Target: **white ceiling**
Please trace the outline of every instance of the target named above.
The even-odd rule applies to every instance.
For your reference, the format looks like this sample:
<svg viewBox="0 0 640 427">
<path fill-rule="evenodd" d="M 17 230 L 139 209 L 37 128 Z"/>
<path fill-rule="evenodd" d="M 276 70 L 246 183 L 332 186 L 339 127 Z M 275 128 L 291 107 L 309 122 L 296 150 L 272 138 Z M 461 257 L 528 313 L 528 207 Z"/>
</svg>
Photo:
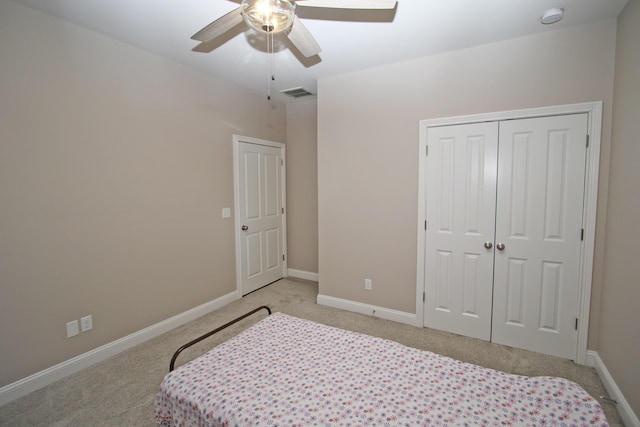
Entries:
<svg viewBox="0 0 640 427">
<path fill-rule="evenodd" d="M 266 55 L 266 38 L 242 25 L 214 42 L 202 45 L 190 39 L 193 34 L 212 21 L 237 7 L 238 3 L 228 0 L 14 0 L 19 3 L 58 17 L 131 45 L 203 71 L 267 95 L 268 62 L 273 64 L 275 79 L 271 84 L 272 99 L 289 103 L 293 99 L 276 93 L 280 90 L 301 86 L 315 93 L 318 79 L 347 72 L 531 34 L 559 29 L 616 16 L 622 11 L 628 0 L 399 0 L 394 11 L 359 11 L 297 7 L 297 13 L 323 49 L 319 56 L 305 59 L 281 36 L 276 36 L 276 54 Z M 565 9 L 565 19 L 553 25 L 541 25 L 539 19 L 545 9 L 559 6 Z"/>
</svg>

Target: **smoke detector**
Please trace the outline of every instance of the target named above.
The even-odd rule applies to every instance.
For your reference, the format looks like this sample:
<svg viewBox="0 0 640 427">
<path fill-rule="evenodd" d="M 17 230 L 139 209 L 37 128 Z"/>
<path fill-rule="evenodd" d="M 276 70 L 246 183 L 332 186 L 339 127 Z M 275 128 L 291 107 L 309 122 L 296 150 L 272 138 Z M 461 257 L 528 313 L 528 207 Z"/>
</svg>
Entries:
<svg viewBox="0 0 640 427">
<path fill-rule="evenodd" d="M 552 8 L 545 11 L 544 12 L 541 17 L 541 23 L 546 25 L 553 24 L 560 21 L 563 17 L 564 13 L 564 9 L 560 8 Z"/>
</svg>

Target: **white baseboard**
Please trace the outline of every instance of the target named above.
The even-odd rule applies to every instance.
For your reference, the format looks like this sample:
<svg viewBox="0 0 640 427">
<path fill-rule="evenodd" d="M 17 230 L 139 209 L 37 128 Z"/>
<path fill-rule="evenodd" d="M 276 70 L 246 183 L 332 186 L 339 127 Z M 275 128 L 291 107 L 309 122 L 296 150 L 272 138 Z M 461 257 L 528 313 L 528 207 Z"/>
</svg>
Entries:
<svg viewBox="0 0 640 427">
<path fill-rule="evenodd" d="M 92 365 L 158 336 L 175 328 L 213 311 L 223 307 L 232 302 L 241 298 L 239 291 L 235 291 L 165 320 L 112 342 L 75 357 L 0 388 L 0 406 L 41 388 Z"/>
<path fill-rule="evenodd" d="M 319 274 L 317 273 L 309 272 L 301 270 L 292 269 L 288 269 L 288 276 L 291 277 L 318 282 L 319 280 Z"/>
<path fill-rule="evenodd" d="M 616 408 L 626 427 L 640 427 L 640 421 L 637 416 L 633 411 L 604 364 L 597 352 L 589 350 L 587 353 L 587 357 L 586 361 L 587 365 L 595 368 L 611 399 L 617 400 Z"/>
<path fill-rule="evenodd" d="M 368 315 L 415 326 L 416 322 L 416 318 L 415 314 L 408 313 L 390 309 L 352 301 L 333 297 L 319 294 L 317 298 L 317 303 L 322 305 Z"/>
</svg>

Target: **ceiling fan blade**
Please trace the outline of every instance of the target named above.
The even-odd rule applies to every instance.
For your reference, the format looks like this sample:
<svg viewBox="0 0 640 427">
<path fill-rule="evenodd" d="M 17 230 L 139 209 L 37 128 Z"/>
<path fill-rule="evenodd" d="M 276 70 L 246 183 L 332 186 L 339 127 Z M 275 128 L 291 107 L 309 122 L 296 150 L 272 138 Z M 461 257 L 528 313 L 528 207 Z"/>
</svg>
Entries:
<svg viewBox="0 0 640 427">
<path fill-rule="evenodd" d="M 296 5 L 300 6 L 322 8 L 331 8 L 354 9 L 393 9 L 398 1 L 396 0 L 297 0 Z"/>
<path fill-rule="evenodd" d="M 321 48 L 309 31 L 300 20 L 297 16 L 294 16 L 294 21 L 291 29 L 288 35 L 289 39 L 296 48 L 306 57 L 310 57 L 318 54 L 321 52 Z"/>
<path fill-rule="evenodd" d="M 241 7 L 239 7 L 217 19 L 199 31 L 191 37 L 191 39 L 204 42 L 210 41 L 226 32 L 243 21 L 241 11 Z"/>
</svg>

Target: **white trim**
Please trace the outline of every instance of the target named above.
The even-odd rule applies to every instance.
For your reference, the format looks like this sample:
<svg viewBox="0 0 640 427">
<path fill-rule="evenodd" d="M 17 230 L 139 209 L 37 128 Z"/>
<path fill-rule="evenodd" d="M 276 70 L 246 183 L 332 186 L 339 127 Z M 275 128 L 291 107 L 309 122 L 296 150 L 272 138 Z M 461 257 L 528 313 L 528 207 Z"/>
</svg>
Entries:
<svg viewBox="0 0 640 427">
<path fill-rule="evenodd" d="M 300 270 L 294 269 L 288 269 L 288 276 L 290 277 L 317 282 L 319 282 L 319 274 L 317 273 Z"/>
<path fill-rule="evenodd" d="M 597 352 L 589 350 L 587 351 L 586 362 L 587 365 L 595 368 L 604 386 L 608 393 L 610 398 L 617 401 L 616 409 L 624 422 L 625 426 L 632 427 L 640 427 L 640 420 L 634 412 L 620 390 Z M 601 404 L 605 405 L 610 404 L 602 401 Z"/>
<path fill-rule="evenodd" d="M 425 180 L 427 133 L 429 127 L 539 117 L 584 113 L 588 114 L 588 132 L 590 139 L 586 162 L 585 191 L 583 222 L 585 234 L 581 250 L 580 265 L 578 314 L 579 322 L 575 361 L 580 364 L 585 364 L 586 359 L 594 251 L 595 247 L 595 237 L 601 137 L 602 113 L 602 101 L 536 108 L 424 120 L 420 120 L 418 202 L 418 230 L 416 304 L 416 317 L 419 326 L 423 326 L 424 318 L 424 303 L 422 297 L 424 291 L 425 273 L 425 256 L 426 232 L 424 225 L 426 218 L 426 189 Z"/>
<path fill-rule="evenodd" d="M 158 323 L 70 359 L 0 388 L 0 406 L 53 383 L 61 379 L 122 352 L 200 317 L 225 306 L 230 303 L 242 297 L 238 292 L 234 291 Z"/>
<path fill-rule="evenodd" d="M 602 102 L 594 103 L 591 109 L 587 109 L 588 117 L 588 132 L 590 136 L 589 147 L 587 151 L 584 198 L 583 225 L 585 232 L 580 262 L 581 271 L 579 280 L 580 286 L 578 310 L 578 337 L 576 363 L 586 364 L 586 359 L 588 339 L 588 329 L 590 321 L 590 311 L 592 287 L 593 263 L 595 248 L 596 221 L 600 157 L 602 114 Z"/>
<path fill-rule="evenodd" d="M 279 148 L 282 161 L 281 170 L 281 187 L 282 207 L 284 210 L 281 217 L 282 248 L 284 256 L 282 267 L 282 277 L 287 277 L 288 267 L 287 237 L 286 226 L 287 222 L 286 195 L 286 147 L 283 143 L 249 137 L 233 134 L 233 165 L 234 187 L 234 221 L 235 237 L 236 271 L 236 289 L 242 296 L 242 281 L 241 258 L 240 242 L 241 236 L 239 225 L 241 221 L 240 214 L 240 207 L 239 197 L 240 193 L 239 182 L 239 169 L 238 165 L 239 157 L 239 145 L 241 142 L 272 147 Z"/>
<path fill-rule="evenodd" d="M 408 313 L 386 308 L 333 297 L 319 294 L 317 298 L 317 302 L 318 304 L 367 315 L 406 324 L 414 326 L 416 317 L 413 313 Z"/>
<path fill-rule="evenodd" d="M 427 130 L 428 126 L 423 125 L 421 120 L 419 134 L 419 173 L 418 177 L 419 181 L 418 202 L 418 222 L 417 226 L 418 232 L 417 263 L 416 309 L 416 326 L 420 327 L 424 327 L 424 297 L 425 293 L 426 245 L 426 185 L 423 185 L 426 179 L 426 170 Z"/>
</svg>

